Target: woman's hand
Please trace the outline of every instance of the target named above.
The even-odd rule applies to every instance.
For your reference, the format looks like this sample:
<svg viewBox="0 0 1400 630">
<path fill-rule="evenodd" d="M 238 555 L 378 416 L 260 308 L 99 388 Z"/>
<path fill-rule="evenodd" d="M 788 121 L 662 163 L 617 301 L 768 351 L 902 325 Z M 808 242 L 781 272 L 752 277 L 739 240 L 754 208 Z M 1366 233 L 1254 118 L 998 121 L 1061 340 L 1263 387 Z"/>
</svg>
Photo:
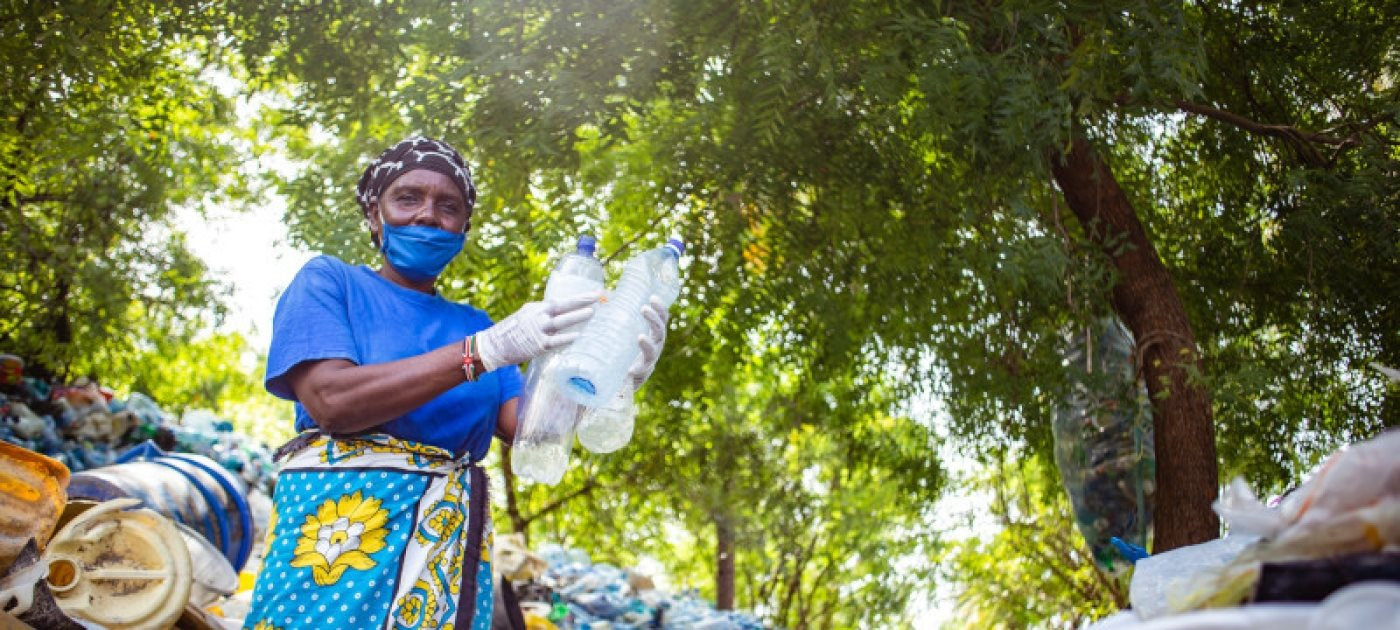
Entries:
<svg viewBox="0 0 1400 630">
<path fill-rule="evenodd" d="M 654 370 L 664 345 L 669 314 L 658 298 L 652 297 L 649 303 L 642 307 L 642 313 L 648 325 L 648 332 L 638 336 L 641 353 L 631 366 L 628 375 L 632 380 L 635 390 L 640 388 L 650 376 Z"/>
<path fill-rule="evenodd" d="M 559 332 L 575 325 L 588 320 L 594 312 L 592 306 L 601 296 L 597 293 L 587 293 L 568 298 L 532 302 L 525 305 L 515 313 L 476 335 L 477 349 L 486 372 L 503 366 L 523 363 L 545 352 L 569 344 L 578 336 L 577 332 Z"/>
</svg>

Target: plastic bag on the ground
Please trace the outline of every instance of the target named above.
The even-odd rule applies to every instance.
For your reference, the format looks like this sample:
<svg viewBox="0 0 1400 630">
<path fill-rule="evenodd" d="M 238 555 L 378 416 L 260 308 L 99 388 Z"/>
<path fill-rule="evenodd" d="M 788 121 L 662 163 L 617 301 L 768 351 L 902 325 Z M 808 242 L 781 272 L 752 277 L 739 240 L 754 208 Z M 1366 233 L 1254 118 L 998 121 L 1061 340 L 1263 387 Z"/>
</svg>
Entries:
<svg viewBox="0 0 1400 630">
<path fill-rule="evenodd" d="M 1053 429 L 1056 463 L 1069 498 L 1078 528 L 1086 540 L 1099 567 L 1111 574 L 1120 574 L 1130 566 L 1109 541 L 1115 537 L 1143 548 L 1150 526 L 1155 486 L 1155 467 L 1151 407 L 1145 385 L 1137 378 L 1133 340 L 1128 330 L 1114 318 L 1104 318 L 1091 330 L 1079 330 L 1070 338 L 1064 358 L 1073 383 L 1071 392 L 1055 411 Z"/>
<path fill-rule="evenodd" d="M 1339 589 L 1319 603 L 1272 603 L 1217 610 L 1191 612 L 1158 619 L 1144 620 L 1132 610 L 1119 613 L 1089 626 L 1089 630 L 1394 630 L 1400 629 L 1400 584 L 1393 582 L 1361 582 Z"/>
</svg>

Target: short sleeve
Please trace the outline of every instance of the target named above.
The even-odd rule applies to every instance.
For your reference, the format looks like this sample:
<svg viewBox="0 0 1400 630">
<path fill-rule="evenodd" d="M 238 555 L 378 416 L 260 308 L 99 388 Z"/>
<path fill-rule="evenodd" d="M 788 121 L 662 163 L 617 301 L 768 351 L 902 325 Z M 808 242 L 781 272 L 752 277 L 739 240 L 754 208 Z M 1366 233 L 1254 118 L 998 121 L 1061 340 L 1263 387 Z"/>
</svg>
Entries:
<svg viewBox="0 0 1400 630">
<path fill-rule="evenodd" d="M 511 399 L 520 396 L 523 389 L 523 379 L 518 365 L 510 365 L 499 369 L 500 400 L 502 404 Z"/>
<path fill-rule="evenodd" d="M 278 301 L 273 320 L 272 338 L 268 354 L 265 387 L 272 394 L 287 400 L 296 400 L 295 394 L 284 377 L 292 368 L 305 361 L 336 358 L 347 359 L 357 364 L 361 363 L 355 346 L 346 303 L 346 281 L 342 263 L 327 256 L 319 256 L 305 263 Z"/>
</svg>

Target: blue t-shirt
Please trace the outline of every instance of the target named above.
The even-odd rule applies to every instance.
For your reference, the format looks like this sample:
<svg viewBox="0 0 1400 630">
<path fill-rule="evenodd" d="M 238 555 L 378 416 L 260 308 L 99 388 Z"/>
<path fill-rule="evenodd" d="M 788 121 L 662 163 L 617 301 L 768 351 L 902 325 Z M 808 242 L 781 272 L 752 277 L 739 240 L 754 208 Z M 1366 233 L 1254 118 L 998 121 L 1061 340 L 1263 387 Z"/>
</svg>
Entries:
<svg viewBox="0 0 1400 630">
<path fill-rule="evenodd" d="M 280 298 L 275 312 L 265 385 L 269 393 L 296 402 L 295 395 L 285 377 L 288 371 L 303 361 L 338 358 L 360 365 L 384 363 L 421 354 L 456 342 L 493 324 L 484 311 L 396 285 L 365 266 L 353 267 L 333 257 L 321 255 L 305 264 Z M 435 445 L 457 453 L 470 452 L 472 460 L 484 458 L 495 430 L 501 404 L 520 394 L 523 385 L 518 366 L 507 366 L 485 374 L 477 382 L 458 385 L 420 407 L 373 429 L 399 438 Z M 316 425 L 299 401 L 295 406 L 297 431 L 303 431 Z"/>
</svg>

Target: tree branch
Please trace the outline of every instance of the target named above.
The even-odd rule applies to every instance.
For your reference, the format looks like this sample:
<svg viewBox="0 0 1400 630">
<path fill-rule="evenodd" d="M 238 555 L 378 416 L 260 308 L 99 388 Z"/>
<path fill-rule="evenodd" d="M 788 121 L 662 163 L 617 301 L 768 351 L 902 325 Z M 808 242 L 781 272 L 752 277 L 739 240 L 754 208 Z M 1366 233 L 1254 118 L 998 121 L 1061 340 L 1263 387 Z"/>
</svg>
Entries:
<svg viewBox="0 0 1400 630">
<path fill-rule="evenodd" d="M 16 200 L 18 204 L 42 203 L 53 202 L 65 202 L 69 201 L 69 196 L 65 194 L 55 194 L 41 193 L 25 197 L 18 197 Z"/>
<path fill-rule="evenodd" d="M 586 483 L 579 488 L 567 494 L 560 496 L 529 516 L 523 519 L 523 522 L 527 524 L 546 514 L 559 508 L 576 498 L 589 493 L 599 485 L 597 481 L 596 477 L 590 477 Z"/>
<path fill-rule="evenodd" d="M 1296 141 L 1334 145 L 1341 145 L 1355 142 L 1354 138 L 1340 138 L 1321 133 L 1305 131 L 1289 125 L 1259 123 L 1240 115 L 1203 104 L 1178 99 L 1175 104 L 1184 111 L 1214 119 L 1240 128 L 1250 132 Z"/>
<path fill-rule="evenodd" d="M 612 263 L 613 260 L 627 251 L 632 246 L 640 240 L 647 233 L 643 232 L 635 235 L 625 243 L 603 260 L 603 265 L 606 266 Z"/>
<path fill-rule="evenodd" d="M 820 617 L 822 612 L 812 616 L 811 611 L 813 602 L 818 594 L 825 591 L 828 585 L 824 581 L 837 564 L 829 554 L 825 558 L 825 565 L 810 583 L 810 588 L 799 592 L 798 601 L 798 613 L 799 627 L 810 627 L 814 625 L 813 620 Z"/>
</svg>

